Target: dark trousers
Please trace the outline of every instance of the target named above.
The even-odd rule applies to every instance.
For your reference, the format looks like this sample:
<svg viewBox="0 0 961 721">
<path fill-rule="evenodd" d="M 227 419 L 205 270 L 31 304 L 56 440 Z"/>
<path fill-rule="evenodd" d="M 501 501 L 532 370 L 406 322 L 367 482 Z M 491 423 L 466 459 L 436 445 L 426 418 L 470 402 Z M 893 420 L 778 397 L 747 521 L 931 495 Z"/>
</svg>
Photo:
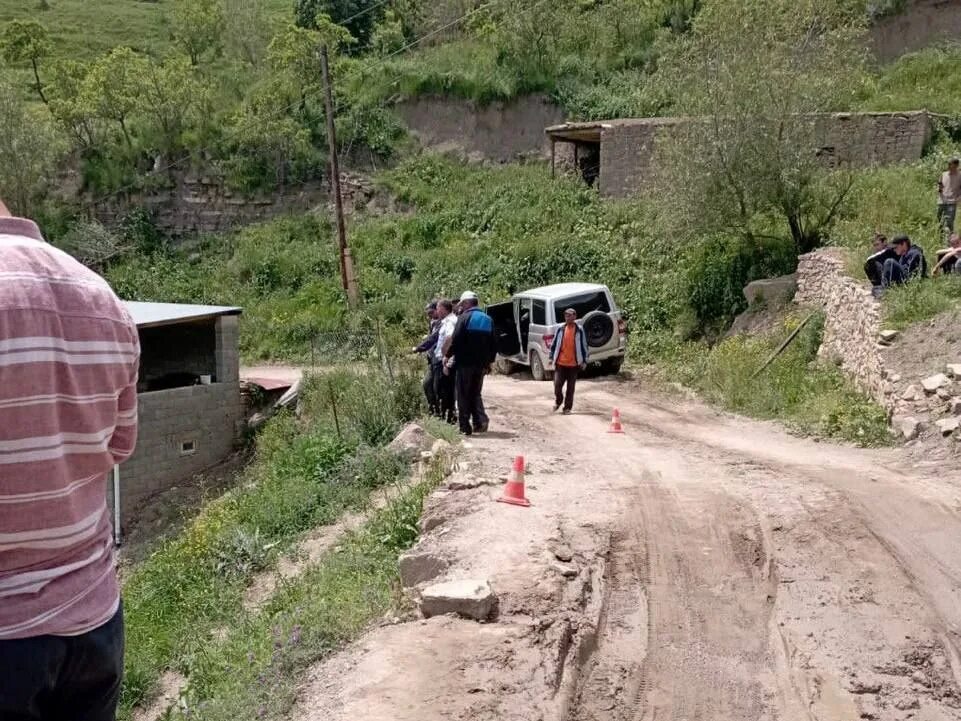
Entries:
<svg viewBox="0 0 961 721">
<path fill-rule="evenodd" d="M 440 413 L 438 399 L 435 390 L 435 385 L 433 371 L 433 362 L 428 364 L 426 373 L 422 383 L 422 387 L 427 401 L 429 415 L 437 415 Z"/>
<path fill-rule="evenodd" d="M 877 260 L 869 259 L 864 266 L 865 273 L 871 283 L 872 286 L 882 286 L 883 270 L 883 264 Z"/>
<path fill-rule="evenodd" d="M 458 418 L 460 430 L 465 433 L 470 434 L 472 430 L 471 422 L 473 424 L 473 429 L 486 428 L 490 422 L 485 410 L 482 395 L 485 372 L 482 367 L 458 367 L 456 374 L 456 390 L 458 409 Z"/>
<path fill-rule="evenodd" d="M 455 408 L 455 376 L 452 370 L 448 376 L 443 373 L 444 363 L 435 363 L 432 367 L 433 371 L 434 391 L 438 400 L 439 408 L 439 417 L 451 424 L 456 421 Z"/>
<path fill-rule="evenodd" d="M 910 278 L 903 268 L 895 259 L 887 259 L 884 263 L 882 273 L 882 284 L 885 288 L 894 285 L 898 285 L 906 282 Z"/>
<path fill-rule="evenodd" d="M 124 633 L 122 609 L 111 620 L 97 629 L 77 637 L 41 636 L 19 640 L 0 640 L 0 720 L 5 721 L 114 721 L 123 671 Z"/>
<path fill-rule="evenodd" d="M 569 411 L 572 409 L 575 390 L 579 371 L 579 367 L 556 366 L 554 373 L 555 406 L 559 406 L 563 405 L 564 410 Z"/>
</svg>

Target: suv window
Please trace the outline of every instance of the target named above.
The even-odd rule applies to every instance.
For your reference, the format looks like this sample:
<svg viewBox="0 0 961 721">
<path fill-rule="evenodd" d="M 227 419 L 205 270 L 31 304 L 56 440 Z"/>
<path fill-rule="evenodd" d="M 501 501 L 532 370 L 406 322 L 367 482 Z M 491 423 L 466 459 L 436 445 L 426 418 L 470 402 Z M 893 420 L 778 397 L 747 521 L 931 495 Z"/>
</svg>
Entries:
<svg viewBox="0 0 961 721">
<path fill-rule="evenodd" d="M 546 325 L 546 302 L 541 300 L 533 300 L 533 307 L 531 322 L 536 325 Z"/>
<path fill-rule="evenodd" d="M 564 323 L 564 311 L 569 308 L 576 310 L 578 319 L 584 318 L 589 313 L 596 311 L 608 313 L 612 310 L 605 292 L 600 291 L 554 300 L 555 323 Z"/>
</svg>

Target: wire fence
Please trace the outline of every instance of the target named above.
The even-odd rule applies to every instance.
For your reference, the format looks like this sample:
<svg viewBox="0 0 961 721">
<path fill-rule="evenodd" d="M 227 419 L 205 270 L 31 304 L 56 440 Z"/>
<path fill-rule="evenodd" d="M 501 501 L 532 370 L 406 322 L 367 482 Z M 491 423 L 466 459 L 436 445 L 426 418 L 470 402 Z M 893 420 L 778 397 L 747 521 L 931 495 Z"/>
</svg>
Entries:
<svg viewBox="0 0 961 721">
<path fill-rule="evenodd" d="M 401 354 L 396 344 L 389 341 L 382 324 L 378 323 L 371 328 L 318 331 L 310 339 L 310 370 L 315 371 L 346 365 L 364 365 L 378 367 L 393 384 Z"/>
</svg>

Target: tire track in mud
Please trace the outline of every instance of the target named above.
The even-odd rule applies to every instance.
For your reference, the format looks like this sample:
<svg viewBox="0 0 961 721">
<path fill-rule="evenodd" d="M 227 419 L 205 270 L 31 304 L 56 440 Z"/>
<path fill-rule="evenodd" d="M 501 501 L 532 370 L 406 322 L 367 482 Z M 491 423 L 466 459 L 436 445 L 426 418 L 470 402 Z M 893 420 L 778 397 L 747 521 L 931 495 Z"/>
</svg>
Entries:
<svg viewBox="0 0 961 721">
<path fill-rule="evenodd" d="M 685 489 L 682 496 L 660 484 L 658 476 L 645 473 L 627 526 L 616 535 L 609 564 L 608 595 L 596 652 L 588 668 L 571 721 L 756 720 L 779 718 L 772 706 L 777 696 L 767 635 L 777 581 L 770 576 L 770 562 L 760 525 L 748 508 L 721 494 Z"/>
</svg>

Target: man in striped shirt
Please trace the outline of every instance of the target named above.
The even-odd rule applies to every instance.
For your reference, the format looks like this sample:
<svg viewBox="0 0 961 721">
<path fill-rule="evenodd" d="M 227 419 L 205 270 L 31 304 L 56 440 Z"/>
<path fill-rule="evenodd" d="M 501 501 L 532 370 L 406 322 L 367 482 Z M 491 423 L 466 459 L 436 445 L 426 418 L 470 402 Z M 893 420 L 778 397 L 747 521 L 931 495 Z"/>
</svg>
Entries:
<svg viewBox="0 0 961 721">
<path fill-rule="evenodd" d="M 34 222 L 12 217 L 0 201 L 0 718 L 4 721 L 114 721 L 123 667 L 123 626 L 106 492 L 107 473 L 132 453 L 136 441 L 139 349 L 137 330 L 125 308 L 104 280 L 43 240 Z"/>
</svg>

